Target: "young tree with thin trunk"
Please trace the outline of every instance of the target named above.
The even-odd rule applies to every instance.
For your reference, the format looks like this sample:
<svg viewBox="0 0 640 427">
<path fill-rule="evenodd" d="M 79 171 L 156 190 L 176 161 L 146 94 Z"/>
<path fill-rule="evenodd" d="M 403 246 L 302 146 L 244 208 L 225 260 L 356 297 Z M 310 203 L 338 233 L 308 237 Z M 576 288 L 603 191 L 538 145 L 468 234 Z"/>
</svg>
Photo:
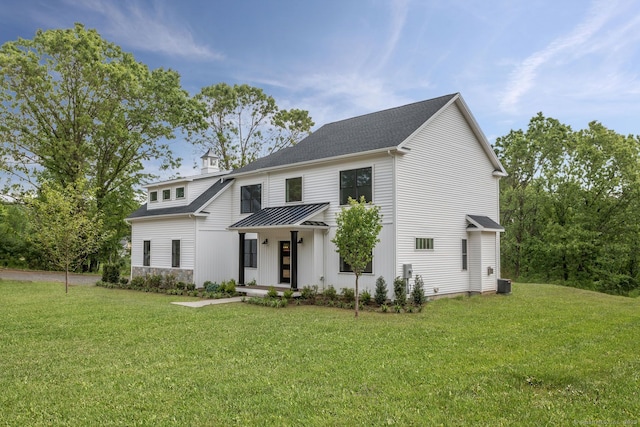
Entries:
<svg viewBox="0 0 640 427">
<path fill-rule="evenodd" d="M 380 207 L 367 202 L 363 195 L 360 200 L 348 199 L 349 206 L 343 207 L 336 217 L 337 227 L 336 234 L 332 241 L 336 246 L 336 250 L 346 263 L 350 265 L 355 277 L 355 317 L 358 317 L 359 307 L 359 293 L 358 286 L 359 278 L 364 271 L 368 263 L 372 261 L 374 248 L 380 240 L 378 236 L 382 228 L 382 216 L 380 212 Z"/>
<path fill-rule="evenodd" d="M 63 187 L 56 183 L 43 183 L 38 196 L 27 199 L 33 233 L 31 238 L 52 265 L 65 271 L 65 292 L 68 293 L 68 273 L 76 268 L 95 252 L 107 236 L 102 230 L 102 220 L 94 205 L 94 201 L 91 196 L 92 192 L 85 187 L 85 180 L 81 180 Z"/>
</svg>

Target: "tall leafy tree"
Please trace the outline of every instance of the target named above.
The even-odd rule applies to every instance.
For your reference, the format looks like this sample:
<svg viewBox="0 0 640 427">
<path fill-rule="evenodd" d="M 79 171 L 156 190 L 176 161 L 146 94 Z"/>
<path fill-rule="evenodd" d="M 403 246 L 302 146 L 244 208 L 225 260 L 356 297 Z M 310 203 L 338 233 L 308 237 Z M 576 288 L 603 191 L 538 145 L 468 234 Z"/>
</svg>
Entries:
<svg viewBox="0 0 640 427">
<path fill-rule="evenodd" d="M 314 123 L 306 110 L 295 109 L 285 110 L 279 109 L 273 97 L 264 93 L 262 89 L 243 84 L 231 86 L 225 83 L 220 83 L 202 89 L 195 98 L 200 104 L 201 121 L 199 126 L 190 138 L 192 144 L 205 148 L 211 148 L 221 160 L 221 166 L 227 170 L 242 167 L 258 158 L 295 144 L 309 133 Z"/>
<path fill-rule="evenodd" d="M 615 293 L 626 294 L 639 285 L 639 253 L 636 242 L 639 238 L 640 211 L 637 206 L 640 195 L 640 139 L 636 136 L 620 135 L 597 122 L 591 122 L 586 129 L 575 131 L 557 121 L 539 114 L 531 120 L 527 131 L 511 131 L 508 135 L 497 140 L 496 149 L 510 175 L 501 182 L 501 219 L 506 229 L 502 243 L 502 258 L 505 269 L 517 279 L 543 280 Z"/>
<path fill-rule="evenodd" d="M 64 187 L 54 182 L 42 184 L 38 196 L 27 199 L 30 208 L 31 222 L 35 231 L 30 238 L 38 245 L 49 261 L 56 267 L 65 271 L 65 292 L 68 292 L 68 272 L 75 269 L 89 257 L 100 245 L 102 240 L 107 237 L 102 225 L 102 218 L 95 206 L 94 192 L 86 188 L 85 181 L 81 179 Z"/>
<path fill-rule="evenodd" d="M 368 263 L 372 261 L 373 249 L 380 240 L 378 236 L 382 228 L 382 216 L 380 212 L 380 207 L 367 203 L 363 195 L 360 200 L 348 199 L 349 206 L 343 207 L 336 217 L 337 228 L 335 237 L 331 240 L 336 246 L 336 250 L 346 263 L 350 265 L 355 277 L 355 317 L 358 317 L 359 307 L 359 297 L 358 282 Z"/>
<path fill-rule="evenodd" d="M 16 195 L 29 186 L 40 188 L 43 182 L 55 182 L 64 188 L 85 178 L 94 190 L 93 196 L 99 211 L 107 212 L 114 206 L 120 206 L 132 211 L 136 206 L 133 188 L 153 176 L 144 170 L 144 162 L 152 160 L 158 162 L 161 168 L 177 167 L 180 162 L 173 154 L 167 141 L 175 137 L 175 130 L 194 117 L 195 108 L 187 93 L 181 88 L 178 73 L 162 69 L 150 70 L 116 45 L 105 40 L 94 30 L 89 30 L 77 23 L 73 29 L 38 31 L 32 40 L 20 39 L 0 46 L 0 158 L 6 159 L 0 166 L 11 178 L 4 189 Z M 129 212 L 110 211 L 108 226 L 113 227 Z M 122 236 L 115 235 L 116 242 Z M 127 232 L 120 228 L 119 234 Z"/>
</svg>

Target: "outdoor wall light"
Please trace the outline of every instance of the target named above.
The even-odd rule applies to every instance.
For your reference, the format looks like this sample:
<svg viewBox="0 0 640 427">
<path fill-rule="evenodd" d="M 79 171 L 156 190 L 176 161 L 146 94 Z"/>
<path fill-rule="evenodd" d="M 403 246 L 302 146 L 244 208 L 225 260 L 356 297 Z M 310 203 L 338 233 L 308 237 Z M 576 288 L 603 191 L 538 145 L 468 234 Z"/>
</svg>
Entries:
<svg viewBox="0 0 640 427">
<path fill-rule="evenodd" d="M 303 242 L 303 238 L 300 238 L 297 242 L 298 244 L 302 244 Z"/>
<path fill-rule="evenodd" d="M 262 243 L 263 245 L 267 245 L 268 243 L 268 239 L 265 239 Z"/>
</svg>

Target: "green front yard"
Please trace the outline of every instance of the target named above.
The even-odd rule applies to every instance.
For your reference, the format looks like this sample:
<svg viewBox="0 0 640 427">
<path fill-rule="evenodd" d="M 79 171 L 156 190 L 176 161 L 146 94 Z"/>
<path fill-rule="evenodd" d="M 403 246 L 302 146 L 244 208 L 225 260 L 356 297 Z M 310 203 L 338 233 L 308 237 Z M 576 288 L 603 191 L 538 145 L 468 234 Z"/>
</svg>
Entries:
<svg viewBox="0 0 640 427">
<path fill-rule="evenodd" d="M 539 425 L 638 424 L 640 416 L 640 299 L 630 299 L 557 286 L 514 284 L 513 296 L 487 296 L 431 302 L 419 314 L 388 314 L 364 312 L 355 320 L 351 310 L 291 305 L 280 310 L 245 304 L 230 304 L 194 309 L 168 304 L 190 298 L 82 286 L 72 287 L 66 296 L 62 284 L 0 282 L 0 425 L 388 425 L 479 425 Z"/>
</svg>

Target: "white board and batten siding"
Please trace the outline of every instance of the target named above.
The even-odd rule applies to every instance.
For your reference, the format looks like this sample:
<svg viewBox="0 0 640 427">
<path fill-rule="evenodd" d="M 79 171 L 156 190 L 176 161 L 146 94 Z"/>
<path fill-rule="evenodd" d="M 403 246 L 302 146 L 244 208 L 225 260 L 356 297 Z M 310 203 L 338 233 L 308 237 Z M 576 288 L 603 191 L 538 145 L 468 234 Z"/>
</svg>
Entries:
<svg viewBox="0 0 640 427">
<path fill-rule="evenodd" d="M 232 188 L 236 184 L 232 183 L 210 203 L 201 210 L 209 214 L 205 217 L 199 217 L 196 221 L 196 268 L 194 272 L 194 281 L 198 287 L 206 281 L 221 283 L 232 278 L 237 278 L 238 270 L 238 234 L 225 229 L 232 224 L 232 213 L 230 207 L 232 203 Z"/>
<path fill-rule="evenodd" d="M 183 217 L 185 218 L 165 219 L 158 218 L 151 220 L 146 220 L 136 221 L 132 229 L 132 266 L 143 266 L 143 242 L 149 239 L 151 247 L 150 256 L 151 256 L 150 267 L 161 268 L 171 268 L 172 254 L 172 240 L 180 240 L 180 247 L 181 251 L 180 262 L 180 268 L 190 269 L 194 269 L 195 241 L 195 224 L 193 218 Z"/>
<path fill-rule="evenodd" d="M 397 190 L 397 262 L 395 275 L 402 276 L 402 263 L 413 264 L 413 273 L 423 276 L 426 294 L 432 295 L 437 292 L 443 294 L 471 291 L 469 279 L 475 255 L 480 246 L 468 245 L 469 270 L 462 270 L 461 239 L 468 239 L 466 214 L 484 215 L 498 221 L 498 207 L 497 178 L 493 176 L 494 167 L 457 105 L 453 103 L 431 120 L 429 124 L 418 131 L 406 145 L 410 152 L 396 157 Z M 415 238 L 434 238 L 434 250 L 416 250 Z"/>
</svg>

